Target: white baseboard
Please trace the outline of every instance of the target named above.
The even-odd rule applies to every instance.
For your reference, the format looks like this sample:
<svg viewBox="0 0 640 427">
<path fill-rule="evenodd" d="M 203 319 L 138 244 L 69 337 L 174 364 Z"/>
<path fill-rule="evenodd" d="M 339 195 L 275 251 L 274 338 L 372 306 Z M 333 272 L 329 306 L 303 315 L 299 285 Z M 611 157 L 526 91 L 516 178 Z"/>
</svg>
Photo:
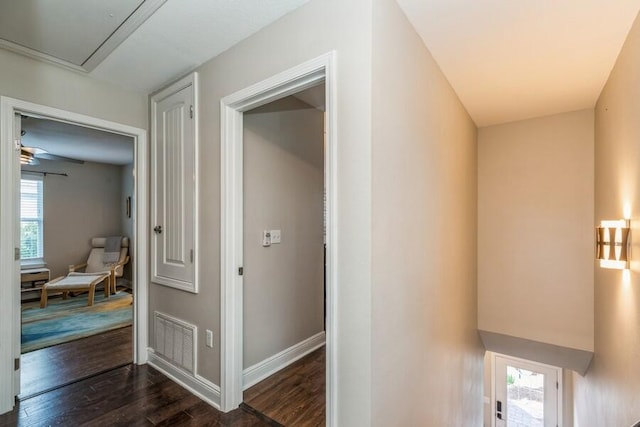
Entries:
<svg viewBox="0 0 640 427">
<path fill-rule="evenodd" d="M 248 368 L 243 371 L 243 391 L 277 372 L 317 349 L 325 345 L 325 332 L 323 331 L 268 358 Z"/>
<path fill-rule="evenodd" d="M 154 350 L 149 347 L 148 352 L 149 359 L 147 363 L 203 400 L 217 409 L 220 409 L 220 387 L 201 376 L 197 374 L 193 375 L 175 366 L 165 359 L 155 354 Z"/>
</svg>

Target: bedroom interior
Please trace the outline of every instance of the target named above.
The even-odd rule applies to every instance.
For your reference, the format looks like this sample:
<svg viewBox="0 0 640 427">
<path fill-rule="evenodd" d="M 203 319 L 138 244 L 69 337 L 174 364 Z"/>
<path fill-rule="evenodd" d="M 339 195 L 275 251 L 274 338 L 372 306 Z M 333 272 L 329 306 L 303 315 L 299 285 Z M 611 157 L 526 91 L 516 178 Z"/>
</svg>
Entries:
<svg viewBox="0 0 640 427">
<path fill-rule="evenodd" d="M 133 172 L 133 145 L 131 138 L 38 117 L 22 116 L 21 121 L 22 128 L 21 185 L 21 299 L 23 374 L 20 398 L 25 398 L 84 376 L 131 361 L 133 297 L 131 252 L 133 229 L 132 212 L 135 208 Z M 92 339 L 93 347 L 109 348 L 112 334 L 119 343 L 121 356 L 114 359 L 95 357 L 90 367 L 82 363 L 69 365 L 55 355 L 65 354 L 72 341 Z M 49 367 L 43 367 L 43 360 L 49 360 Z M 51 375 L 51 364 L 58 367 Z M 93 337 L 101 334 L 106 335 L 102 339 Z"/>
</svg>

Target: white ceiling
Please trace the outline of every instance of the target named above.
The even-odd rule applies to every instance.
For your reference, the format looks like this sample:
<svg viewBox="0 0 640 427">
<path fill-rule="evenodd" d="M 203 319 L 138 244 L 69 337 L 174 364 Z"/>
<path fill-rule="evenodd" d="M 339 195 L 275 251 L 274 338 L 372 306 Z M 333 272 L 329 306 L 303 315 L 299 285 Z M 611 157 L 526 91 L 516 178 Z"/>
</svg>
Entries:
<svg viewBox="0 0 640 427">
<path fill-rule="evenodd" d="M 152 92 L 226 50 L 235 44 L 307 2 L 309 0 L 244 0 L 240 1 L 220 0 L 168 0 L 91 73 L 94 77 L 114 82 L 126 88 L 146 93 Z"/>
<path fill-rule="evenodd" d="M 111 0 L 107 2 L 100 0 L 63 0 L 49 1 L 27 0 L 16 1 L 2 0 L 0 4 L 0 38 L 34 50 L 48 54 L 76 65 L 81 66 L 93 53 L 133 12 L 141 4 L 143 0 Z"/>
<path fill-rule="evenodd" d="M 593 107 L 640 7 L 640 0 L 397 0 L 433 55 L 478 126 L 484 126 L 527 118 Z M 193 69 L 308 1 L 300 0 L 145 0 L 139 10 L 150 4 L 160 5 L 158 9 L 91 72 L 91 76 L 143 93 L 150 93 Z M 80 43 L 84 33 L 76 34 L 64 25 L 64 19 L 77 18 L 82 10 L 76 0 L 57 0 L 53 12 L 47 0 L 22 0 L 28 6 L 14 6 L 14 0 L 0 0 L 0 13 L 8 7 L 33 18 L 27 32 L 13 28 L 19 37 L 47 45 L 50 30 L 60 29 L 65 49 Z M 122 11 L 114 13 L 114 19 L 120 19 L 141 0 L 115 0 L 108 5 Z M 96 28 L 96 35 L 85 30 L 87 39 L 103 37 L 109 31 L 107 27 Z M 12 25 L 0 19 L 0 35 Z M 80 61 L 87 52 L 86 46 L 83 52 L 73 60 Z M 55 18 L 62 21 L 45 24 L 45 20 Z M 96 5 L 104 0 L 82 0 Z M 49 32 L 37 33 L 40 24 Z M 99 14 L 95 19 L 104 19 L 104 14 Z"/>
<path fill-rule="evenodd" d="M 397 0 L 431 52 L 477 125 L 482 126 L 593 107 L 605 83 L 640 7 L 640 0 Z"/>
<path fill-rule="evenodd" d="M 25 133 L 20 140 L 24 146 L 43 149 L 49 154 L 85 161 L 118 165 L 133 164 L 134 154 L 133 138 L 100 130 L 39 118 L 23 116 L 21 121 L 22 129 Z"/>
<path fill-rule="evenodd" d="M 321 83 L 321 84 L 311 87 L 299 92 L 293 94 L 294 97 L 319 110 L 324 112 L 326 108 L 325 91 L 326 91 L 325 82 Z"/>
<path fill-rule="evenodd" d="M 156 10 L 167 0 L 81 0 L 58 0 L 54 1 L 42 0 L 0 0 L 0 47 L 75 70 L 87 72 L 92 70 Z"/>
</svg>

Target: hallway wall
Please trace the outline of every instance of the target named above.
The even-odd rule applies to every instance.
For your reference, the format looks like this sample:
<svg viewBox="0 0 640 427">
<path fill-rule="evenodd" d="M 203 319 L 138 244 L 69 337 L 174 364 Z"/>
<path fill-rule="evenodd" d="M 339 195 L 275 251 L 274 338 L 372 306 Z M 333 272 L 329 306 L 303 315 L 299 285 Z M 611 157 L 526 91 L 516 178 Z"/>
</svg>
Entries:
<svg viewBox="0 0 640 427">
<path fill-rule="evenodd" d="M 243 166 L 244 210 L 244 276 L 243 283 L 244 320 L 244 370 L 324 331 L 323 205 L 324 173 L 324 113 L 293 97 L 288 97 L 247 112 L 244 116 Z M 281 229 L 282 242 L 265 248 L 262 244 L 263 230 Z"/>
<path fill-rule="evenodd" d="M 373 61 L 373 231 L 372 382 L 373 426 L 479 426 L 482 422 L 482 346 L 477 334 L 476 249 L 477 154 L 476 127 L 421 39 L 394 0 L 374 0 Z"/>
<path fill-rule="evenodd" d="M 0 50 L 0 95 L 7 96 L 44 105 L 146 129 L 148 125 L 148 99 L 146 95 L 122 89 L 112 84 L 96 80 L 86 75 L 68 70 L 4 50 Z"/>
<path fill-rule="evenodd" d="M 480 128 L 478 141 L 478 328 L 485 331 L 581 350 L 593 351 L 593 275 L 594 125 L 593 110 L 589 109 Z"/>
<path fill-rule="evenodd" d="M 198 203 L 199 215 L 202 219 L 199 230 L 200 288 L 198 295 L 163 286 L 150 285 L 150 312 L 157 310 L 197 325 L 199 333 L 197 350 L 198 374 L 214 384 L 220 383 L 220 181 L 220 99 L 302 63 L 335 50 L 337 74 L 336 84 L 337 140 L 336 154 L 339 160 L 335 173 L 339 187 L 337 196 L 338 238 L 334 248 L 339 255 L 337 298 L 340 302 L 335 313 L 339 326 L 334 350 L 337 358 L 337 391 L 335 412 L 340 425 L 351 426 L 371 424 L 371 326 L 371 27 L 371 0 L 311 0 L 303 6 L 247 38 L 197 69 L 199 73 L 199 177 L 201 185 Z M 213 348 L 206 347 L 205 329 L 213 330 Z"/>
<path fill-rule="evenodd" d="M 574 415 L 576 427 L 629 426 L 640 419 L 640 365 L 638 357 L 640 350 L 640 224 L 640 113 L 640 21 L 637 17 L 625 44 L 596 105 L 595 116 L 595 221 L 624 218 L 625 208 L 630 210 L 632 221 L 632 259 L 630 280 L 626 284 L 621 271 L 595 268 L 595 354 L 589 370 L 583 378 L 574 373 Z"/>
</svg>

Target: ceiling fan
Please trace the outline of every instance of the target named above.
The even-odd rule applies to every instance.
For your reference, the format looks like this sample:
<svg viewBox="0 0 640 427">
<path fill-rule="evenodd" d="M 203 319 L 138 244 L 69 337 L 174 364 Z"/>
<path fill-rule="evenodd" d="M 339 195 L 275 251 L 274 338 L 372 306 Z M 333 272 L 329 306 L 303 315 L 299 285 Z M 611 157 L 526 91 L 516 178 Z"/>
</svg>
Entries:
<svg viewBox="0 0 640 427">
<path fill-rule="evenodd" d="M 84 164 L 84 161 L 62 156 L 54 155 L 39 147 L 31 147 L 23 145 L 21 141 L 20 146 L 20 165 L 36 165 L 40 164 L 39 159 L 42 159 L 56 161 L 62 161 L 80 164 Z M 25 135 L 27 131 L 23 130 L 21 132 L 21 136 Z"/>
</svg>

